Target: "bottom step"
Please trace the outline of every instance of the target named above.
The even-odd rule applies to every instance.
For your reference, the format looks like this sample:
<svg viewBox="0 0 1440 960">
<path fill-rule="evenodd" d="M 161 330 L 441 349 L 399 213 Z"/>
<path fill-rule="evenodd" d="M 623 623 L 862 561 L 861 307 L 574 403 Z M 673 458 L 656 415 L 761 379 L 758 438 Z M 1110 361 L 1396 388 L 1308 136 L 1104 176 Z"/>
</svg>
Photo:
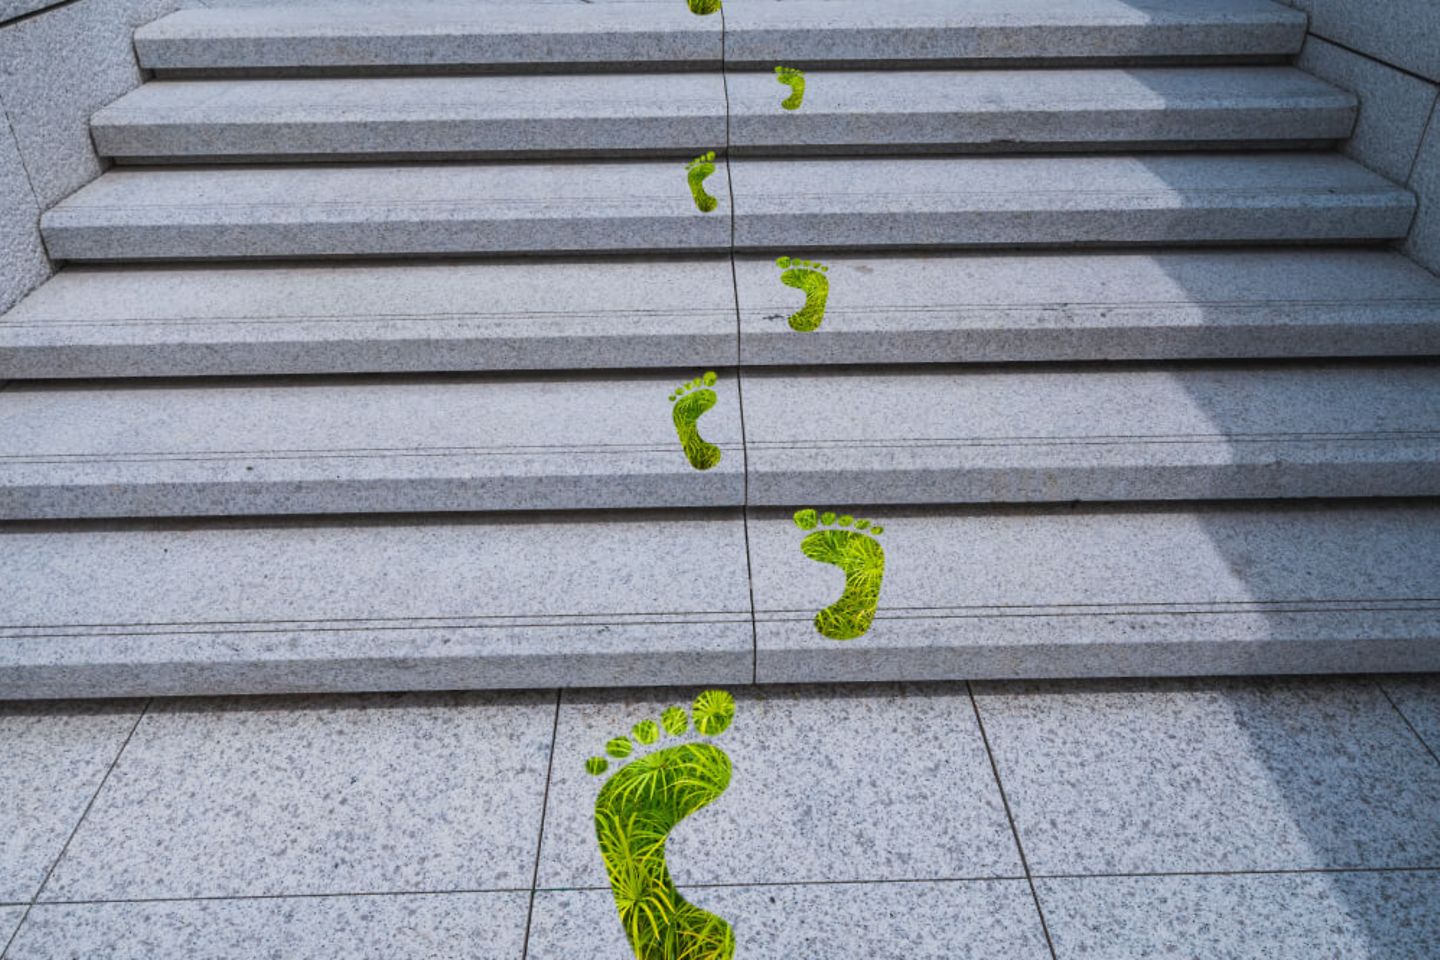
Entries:
<svg viewBox="0 0 1440 960">
<path fill-rule="evenodd" d="M 1440 502 L 1384 502 L 879 510 L 885 559 L 879 613 L 869 634 L 843 643 L 818 635 L 812 617 L 842 590 L 841 571 L 808 559 L 788 511 L 728 511 L 576 515 L 4 526 L 0 534 L 0 699 L 424 689 L 602 686 L 856 680 L 1197 675 L 1440 670 L 1440 599 L 1433 571 L 1440 552 Z"/>
</svg>

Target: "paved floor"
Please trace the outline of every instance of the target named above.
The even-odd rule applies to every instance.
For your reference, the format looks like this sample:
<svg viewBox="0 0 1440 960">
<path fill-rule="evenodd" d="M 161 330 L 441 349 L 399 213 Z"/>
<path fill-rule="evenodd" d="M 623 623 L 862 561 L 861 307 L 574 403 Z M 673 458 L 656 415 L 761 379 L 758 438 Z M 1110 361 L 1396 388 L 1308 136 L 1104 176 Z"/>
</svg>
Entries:
<svg viewBox="0 0 1440 960">
<path fill-rule="evenodd" d="M 736 723 L 717 741 L 735 765 L 731 788 L 672 834 L 669 864 L 688 898 L 736 925 L 741 960 L 1252 958 L 1259 960 L 1434 960 L 1440 941 L 1440 677 L 1401 679 L 1113 682 L 736 689 Z M 592 840 L 591 809 L 599 784 L 582 766 L 608 739 L 696 691 L 544 692 L 0 705 L 0 939 L 6 960 L 65 958 L 625 959 L 628 954 Z"/>
</svg>

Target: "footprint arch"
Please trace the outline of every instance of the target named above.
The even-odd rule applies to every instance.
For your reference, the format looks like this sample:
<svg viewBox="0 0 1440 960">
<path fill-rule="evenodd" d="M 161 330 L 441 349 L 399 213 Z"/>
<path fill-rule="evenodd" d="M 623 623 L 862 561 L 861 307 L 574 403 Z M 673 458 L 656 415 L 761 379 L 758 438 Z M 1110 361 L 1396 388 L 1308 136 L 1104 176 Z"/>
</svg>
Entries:
<svg viewBox="0 0 1440 960">
<path fill-rule="evenodd" d="M 783 256 L 776 260 L 776 265 L 782 270 L 781 281 L 784 285 L 803 291 L 806 298 L 803 307 L 788 318 L 789 327 L 798 332 L 813 332 L 819 329 L 824 319 L 830 288 L 829 280 L 826 274 L 829 268 L 822 263 Z"/>
<path fill-rule="evenodd" d="M 873 625 L 884 575 L 885 553 L 878 539 L 885 529 L 871 521 L 828 511 L 820 513 L 813 509 L 804 509 L 794 514 L 794 522 L 801 530 L 812 531 L 801 541 L 801 550 L 809 559 L 839 567 L 845 574 L 844 590 L 839 600 L 817 613 L 813 621 L 817 631 L 831 640 L 852 640 L 864 635 Z"/>
<path fill-rule="evenodd" d="M 620 919 L 636 960 L 732 960 L 735 949 L 734 928 L 726 921 L 687 902 L 675 888 L 666 861 L 665 845 L 670 833 L 685 818 L 717 799 L 729 786 L 732 770 L 730 758 L 712 743 L 690 741 L 666 747 L 629 762 L 615 771 L 601 788 L 595 806 L 596 836 Z M 632 728 L 631 735 L 642 744 L 654 743 L 664 733 L 675 738 L 690 733 L 707 737 L 718 736 L 728 728 L 735 714 L 735 699 L 725 690 L 708 690 L 696 697 L 689 715 L 678 705 L 663 712 L 659 724 L 647 719 Z M 606 753 L 618 759 L 628 757 L 634 748 L 627 737 L 614 738 L 606 744 Z M 596 755 L 585 762 L 587 772 L 598 776 L 609 770 L 610 760 Z"/>
<path fill-rule="evenodd" d="M 669 397 L 673 404 L 672 419 L 684 453 L 692 467 L 697 470 L 708 470 L 719 464 L 723 453 L 719 447 L 704 440 L 699 433 L 698 421 L 700 417 L 714 407 L 718 400 L 717 394 L 712 388 L 719 378 L 714 371 L 708 371 L 704 375 L 678 387 Z"/>
</svg>

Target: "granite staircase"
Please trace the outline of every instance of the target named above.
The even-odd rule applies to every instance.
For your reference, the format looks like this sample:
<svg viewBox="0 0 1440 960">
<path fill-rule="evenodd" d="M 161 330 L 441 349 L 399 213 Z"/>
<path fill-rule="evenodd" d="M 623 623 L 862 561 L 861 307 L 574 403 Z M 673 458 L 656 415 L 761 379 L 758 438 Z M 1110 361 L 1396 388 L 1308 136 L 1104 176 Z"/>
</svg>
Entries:
<svg viewBox="0 0 1440 960">
<path fill-rule="evenodd" d="M 135 50 L 154 79 L 93 117 L 94 142 L 116 165 L 44 215 L 42 233 L 64 270 L 0 320 L 0 681 L 3 698 L 856 680 L 1440 670 L 1440 280 L 1386 247 L 1409 229 L 1412 195 L 1331 150 L 1354 126 L 1356 98 L 1289 66 L 1304 37 L 1304 15 L 1267 0 L 730 0 L 719 16 L 694 17 L 683 1 L 396 3 L 182 10 L 139 30 Z M 877 620 L 864 638 L 839 643 L 817 634 L 811 618 L 839 595 L 844 575 L 801 554 L 794 510 L 835 507 L 883 523 L 887 570 Z M 718 371 L 717 402 L 699 423 L 722 461 L 697 472 L 677 444 L 668 394 L 706 369 Z M 831 294 L 821 331 L 789 329 L 804 294 L 780 282 L 780 254 L 827 264 Z M 714 149 L 710 214 L 691 200 L 683 164 Z M 808 74 L 802 109 L 781 110 L 780 63 Z"/>
</svg>

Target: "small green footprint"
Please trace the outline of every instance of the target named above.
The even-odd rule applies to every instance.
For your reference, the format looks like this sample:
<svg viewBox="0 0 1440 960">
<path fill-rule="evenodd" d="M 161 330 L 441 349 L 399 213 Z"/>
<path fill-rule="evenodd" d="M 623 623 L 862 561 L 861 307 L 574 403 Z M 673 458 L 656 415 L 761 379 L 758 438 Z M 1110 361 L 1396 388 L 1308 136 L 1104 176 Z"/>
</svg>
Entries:
<svg viewBox="0 0 1440 960">
<path fill-rule="evenodd" d="M 697 15 L 710 15 L 720 10 L 722 5 L 721 0 L 688 0 L 688 5 L 691 12 Z"/>
<path fill-rule="evenodd" d="M 718 200 L 704 189 L 704 180 L 715 172 L 715 153 L 711 151 L 698 157 L 686 165 L 689 185 L 697 207 L 702 213 L 714 212 L 718 205 Z"/>
<path fill-rule="evenodd" d="M 837 516 L 832 512 L 818 513 L 813 509 L 804 509 L 794 514 L 794 523 L 803 530 L 814 530 L 801 544 L 802 553 L 814 560 L 838 566 L 846 575 L 845 588 L 840 600 L 816 614 L 814 621 L 817 631 L 834 641 L 856 639 L 868 632 L 874 620 L 884 571 L 884 551 L 875 537 L 883 533 L 884 528 L 863 519 L 858 520 L 849 515 Z M 816 525 L 833 526 L 852 529 L 816 530 Z"/>
<path fill-rule="evenodd" d="M 820 263 L 781 256 L 775 263 L 782 269 L 781 282 L 787 286 L 801 290 L 806 294 L 806 301 L 803 307 L 787 319 L 792 330 L 800 332 L 812 332 L 819 329 L 823 321 L 829 293 L 828 267 Z"/>
<path fill-rule="evenodd" d="M 720 796 L 729 785 L 732 769 L 729 757 L 713 744 L 688 742 L 665 748 L 635 760 L 617 770 L 601 788 L 595 806 L 596 835 L 621 922 L 637 960 L 731 960 L 736 949 L 732 925 L 684 900 L 673 884 L 666 862 L 665 843 L 676 825 Z M 692 704 L 696 732 L 709 738 L 726 731 L 735 715 L 735 700 L 726 690 L 711 690 L 701 693 Z M 636 724 L 631 735 L 643 746 L 659 740 L 661 727 L 671 736 L 682 736 L 690 726 L 685 709 L 674 705 L 663 712 L 659 725 L 648 719 Z M 622 735 L 606 743 L 606 753 L 620 760 L 632 754 L 633 743 Z M 597 755 L 585 761 L 586 772 L 597 776 L 609 769 L 609 761 Z"/>
<path fill-rule="evenodd" d="M 775 66 L 775 72 L 779 82 L 790 87 L 792 92 L 786 99 L 781 102 L 781 106 L 787 110 L 797 110 L 802 104 L 805 92 L 806 84 L 804 72 L 796 68 L 781 66 Z"/>
<path fill-rule="evenodd" d="M 682 385 L 671 394 L 669 399 L 673 402 L 672 418 L 684 452 L 690 463 L 696 470 L 707 470 L 717 465 L 721 460 L 722 452 L 719 447 L 703 440 L 699 435 L 697 423 L 698 419 L 715 405 L 718 398 L 714 390 L 710 389 L 718 379 L 715 371 L 708 371 L 703 376 Z"/>
</svg>

